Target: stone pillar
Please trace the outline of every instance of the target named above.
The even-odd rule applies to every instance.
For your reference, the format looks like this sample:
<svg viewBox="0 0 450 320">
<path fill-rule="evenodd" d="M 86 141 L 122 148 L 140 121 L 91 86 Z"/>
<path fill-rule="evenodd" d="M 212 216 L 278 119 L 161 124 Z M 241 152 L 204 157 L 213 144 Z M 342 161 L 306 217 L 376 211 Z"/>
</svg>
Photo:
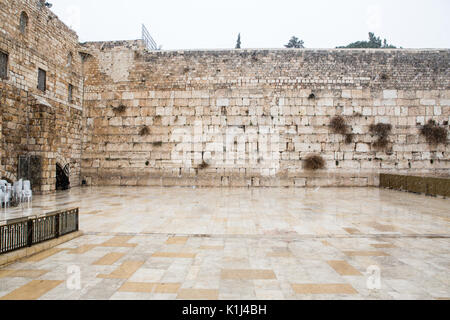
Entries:
<svg viewBox="0 0 450 320">
<path fill-rule="evenodd" d="M 36 102 L 31 106 L 32 112 L 31 111 L 33 121 L 30 127 L 30 135 L 29 140 L 32 145 L 30 149 L 34 150 L 33 154 L 41 156 L 40 167 L 41 172 L 40 177 L 40 182 L 34 187 L 37 192 L 43 194 L 49 193 L 55 191 L 56 179 L 56 162 L 54 150 L 55 138 L 56 131 L 55 126 L 55 109 L 49 104 L 44 104 Z"/>
</svg>

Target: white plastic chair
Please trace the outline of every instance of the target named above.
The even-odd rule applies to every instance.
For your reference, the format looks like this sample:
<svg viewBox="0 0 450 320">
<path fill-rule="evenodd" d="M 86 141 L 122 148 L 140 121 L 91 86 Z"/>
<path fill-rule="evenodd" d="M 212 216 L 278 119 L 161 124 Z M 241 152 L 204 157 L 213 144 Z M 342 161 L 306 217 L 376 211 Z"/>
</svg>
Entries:
<svg viewBox="0 0 450 320">
<path fill-rule="evenodd" d="M 14 182 L 13 190 L 14 192 L 15 199 L 20 202 L 22 201 L 23 191 L 23 185 L 22 178 L 21 180 Z"/>
<path fill-rule="evenodd" d="M 23 200 L 27 199 L 27 202 L 30 202 L 32 199 L 32 193 L 30 181 L 25 180 L 23 184 L 22 199 Z"/>
<path fill-rule="evenodd" d="M 0 184 L 0 191 L 4 194 L 8 193 L 7 192 L 7 186 L 5 185 Z M 4 202 L 0 202 L 0 206 L 2 203 Z M 1 201 L 3 201 L 2 199 Z"/>
<path fill-rule="evenodd" d="M 6 192 L 9 196 L 10 199 L 14 198 L 13 197 L 13 192 L 11 184 L 7 183 L 6 188 Z"/>
<path fill-rule="evenodd" d="M 9 205 L 10 201 L 11 195 L 7 192 L 0 191 L 0 200 L 2 205 L 3 203 L 5 208 Z"/>
</svg>

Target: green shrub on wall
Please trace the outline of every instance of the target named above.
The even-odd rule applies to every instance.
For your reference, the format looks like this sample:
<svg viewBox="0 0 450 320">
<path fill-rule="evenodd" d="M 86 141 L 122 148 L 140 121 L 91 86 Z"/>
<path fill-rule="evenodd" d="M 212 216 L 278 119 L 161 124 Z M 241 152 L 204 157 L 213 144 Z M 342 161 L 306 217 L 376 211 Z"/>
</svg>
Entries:
<svg viewBox="0 0 450 320">
<path fill-rule="evenodd" d="M 370 127 L 370 133 L 378 137 L 377 141 L 372 144 L 376 148 L 382 149 L 386 148 L 389 144 L 389 140 L 388 138 L 390 134 L 392 129 L 392 125 L 390 124 L 379 123 L 377 124 L 372 124 Z"/>
<path fill-rule="evenodd" d="M 351 132 L 351 128 L 346 123 L 345 119 L 341 116 L 334 116 L 331 121 L 330 126 L 334 133 L 344 135 L 345 137 L 345 143 L 350 145 L 353 141 L 354 136 Z"/>
<path fill-rule="evenodd" d="M 447 144 L 447 139 L 448 133 L 446 128 L 445 127 L 441 127 L 433 120 L 429 120 L 428 123 L 421 128 L 421 133 L 426 139 L 428 144 L 431 145 L 443 144 Z"/>
<path fill-rule="evenodd" d="M 325 162 L 323 158 L 321 156 L 317 155 L 311 155 L 307 157 L 304 162 L 304 169 L 313 171 L 323 169 L 325 168 Z"/>
</svg>

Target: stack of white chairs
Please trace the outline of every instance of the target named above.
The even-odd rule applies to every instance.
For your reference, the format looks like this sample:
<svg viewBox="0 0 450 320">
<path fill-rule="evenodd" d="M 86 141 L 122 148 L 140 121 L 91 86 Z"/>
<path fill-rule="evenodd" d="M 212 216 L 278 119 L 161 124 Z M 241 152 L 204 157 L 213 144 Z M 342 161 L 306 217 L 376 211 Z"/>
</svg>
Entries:
<svg viewBox="0 0 450 320">
<path fill-rule="evenodd" d="M 7 207 L 11 200 L 12 193 L 11 186 L 8 182 L 4 180 L 0 180 L 0 207 L 4 205 L 5 209 Z"/>
<path fill-rule="evenodd" d="M 5 209 L 10 202 L 13 197 L 16 202 L 20 203 L 26 200 L 29 204 L 32 200 L 32 194 L 31 185 L 30 181 L 26 180 L 24 182 L 21 178 L 19 181 L 14 182 L 13 186 L 4 180 L 0 180 L 0 205 L 1 207 L 4 203 Z"/>
</svg>

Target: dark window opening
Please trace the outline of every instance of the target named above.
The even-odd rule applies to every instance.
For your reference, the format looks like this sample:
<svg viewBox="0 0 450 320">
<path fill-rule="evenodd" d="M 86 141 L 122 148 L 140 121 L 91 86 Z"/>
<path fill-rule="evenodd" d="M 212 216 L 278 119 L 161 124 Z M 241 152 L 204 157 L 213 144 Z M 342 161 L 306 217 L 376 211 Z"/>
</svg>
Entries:
<svg viewBox="0 0 450 320">
<path fill-rule="evenodd" d="M 28 17 L 26 13 L 24 12 L 22 12 L 20 16 L 20 32 L 23 34 L 25 34 L 27 29 L 28 23 Z"/>
<path fill-rule="evenodd" d="M 68 86 L 68 102 L 71 103 L 73 102 L 73 86 L 74 85 L 70 84 Z"/>
<path fill-rule="evenodd" d="M 8 54 L 5 53 L 0 51 L 0 78 L 3 79 L 7 79 L 8 71 L 7 73 L 8 65 Z"/>
<path fill-rule="evenodd" d="M 67 171 L 68 171 L 67 168 L 62 168 L 57 162 L 56 167 L 56 190 L 68 190 L 70 187 L 70 182 L 69 177 Z"/>
<path fill-rule="evenodd" d="M 38 89 L 44 92 L 46 91 L 46 71 L 39 69 L 38 72 Z"/>
</svg>

